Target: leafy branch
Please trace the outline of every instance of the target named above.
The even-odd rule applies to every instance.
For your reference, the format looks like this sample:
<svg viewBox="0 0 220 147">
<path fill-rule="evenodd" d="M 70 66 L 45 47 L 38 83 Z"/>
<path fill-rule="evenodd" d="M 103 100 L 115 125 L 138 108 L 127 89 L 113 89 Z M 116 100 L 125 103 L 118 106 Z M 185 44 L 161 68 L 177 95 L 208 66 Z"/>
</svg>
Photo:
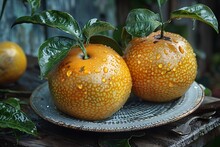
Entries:
<svg viewBox="0 0 220 147">
<path fill-rule="evenodd" d="M 46 77 L 51 70 L 66 56 L 71 49 L 75 47 L 79 47 L 82 51 L 83 55 L 83 59 L 85 60 L 89 59 L 86 49 L 87 44 L 89 43 L 91 38 L 101 32 L 111 30 L 115 30 L 116 28 L 108 22 L 101 21 L 95 18 L 92 19 L 87 22 L 82 29 L 80 27 L 77 21 L 68 13 L 55 10 L 46 10 L 39 13 L 35 13 L 36 9 L 36 5 L 33 4 L 32 0 L 28 0 L 30 4 L 31 2 L 33 9 L 31 16 L 24 16 L 17 18 L 12 27 L 18 24 L 24 23 L 28 23 L 37 24 L 49 27 L 56 28 L 63 31 L 72 36 L 71 38 L 62 36 L 56 36 L 48 39 L 40 46 L 38 54 L 39 64 L 41 72 L 41 78 Z M 119 49 L 120 46 L 115 41 L 110 38 L 103 36 L 103 38 L 107 38 L 108 42 L 104 44 L 111 46 L 118 47 L 119 48 L 113 48 L 121 55 L 121 49 Z M 98 39 L 94 42 L 94 38 L 92 43 L 98 43 L 103 42 Z M 36 3 L 37 0 L 33 0 Z"/>
<path fill-rule="evenodd" d="M 167 0 L 157 0 L 158 5 L 159 9 L 159 14 L 151 11 L 147 9 L 135 9 L 130 12 L 126 20 L 126 24 L 125 28 L 126 30 L 131 36 L 136 37 L 142 37 L 147 36 L 159 27 L 161 30 L 160 39 L 164 38 L 163 37 L 164 27 L 165 23 L 163 19 L 162 10 L 162 5 L 165 4 Z M 172 20 L 182 18 L 189 18 L 194 20 L 198 20 L 205 23 L 210 26 L 213 27 L 216 32 L 219 33 L 218 26 L 218 22 L 214 14 L 211 9 L 207 6 L 202 4 L 197 4 L 190 6 L 181 8 L 172 12 L 170 18 L 166 23 L 170 23 Z"/>
<path fill-rule="evenodd" d="M 26 2 L 30 4 L 31 10 L 31 15 L 33 15 L 36 11 L 36 10 L 40 8 L 41 0 L 21 0 L 25 3 Z M 2 17 L 4 12 L 7 1 L 8 0 L 3 0 L 2 5 L 1 11 L 0 14 L 0 21 Z"/>
</svg>

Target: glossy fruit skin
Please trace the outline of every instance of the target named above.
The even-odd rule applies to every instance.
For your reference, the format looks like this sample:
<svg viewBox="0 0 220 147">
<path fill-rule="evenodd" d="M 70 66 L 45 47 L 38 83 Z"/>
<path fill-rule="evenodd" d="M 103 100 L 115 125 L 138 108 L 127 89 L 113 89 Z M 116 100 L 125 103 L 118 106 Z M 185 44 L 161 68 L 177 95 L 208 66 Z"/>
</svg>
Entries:
<svg viewBox="0 0 220 147">
<path fill-rule="evenodd" d="M 127 47 L 125 52 L 124 59 L 128 66 L 129 67 L 132 78 L 133 85 L 132 89 L 135 94 L 140 98 L 144 100 L 156 102 L 164 102 L 173 100 L 178 98 L 182 96 L 188 89 L 196 77 L 197 71 L 197 63 L 195 55 L 191 46 L 184 38 L 177 34 L 165 32 L 164 36 L 167 38 L 163 39 L 158 39 L 161 31 L 151 33 L 148 37 L 139 38 L 135 38 L 131 41 Z"/>
<path fill-rule="evenodd" d="M 13 42 L 8 41 L 6 42 L 1 42 L 0 45 L 0 85 L 12 83 L 16 81 L 22 76 L 26 69 L 27 65 L 27 61 L 26 56 L 24 52 L 21 47 L 17 44 Z"/>
<path fill-rule="evenodd" d="M 101 120 L 107 118 L 111 116 L 122 107 L 127 100 L 129 96 L 131 91 L 132 83 L 130 73 L 128 68 L 122 57 L 118 55 L 115 51 L 108 47 L 100 44 L 90 44 L 85 47 L 90 58 L 86 60 L 82 60 L 83 56 L 82 52 L 79 47 L 72 49 L 67 56 L 48 76 L 49 88 L 52 94 L 54 102 L 58 109 L 65 113 L 77 118 L 87 120 Z"/>
</svg>

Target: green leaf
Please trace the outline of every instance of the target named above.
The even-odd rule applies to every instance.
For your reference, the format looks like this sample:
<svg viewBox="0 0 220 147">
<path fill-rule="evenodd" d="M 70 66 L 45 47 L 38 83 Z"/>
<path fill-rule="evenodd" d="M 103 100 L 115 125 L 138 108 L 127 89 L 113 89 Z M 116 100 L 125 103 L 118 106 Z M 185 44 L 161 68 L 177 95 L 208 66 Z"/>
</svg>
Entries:
<svg viewBox="0 0 220 147">
<path fill-rule="evenodd" d="M 38 54 L 38 60 L 41 72 L 41 76 L 42 78 L 48 75 L 49 72 L 65 57 L 71 48 L 72 46 L 77 45 L 77 41 L 76 43 L 73 39 L 67 37 L 63 37 L 57 36 L 58 37 L 54 37 L 50 38 L 47 40 L 40 46 Z"/>
<path fill-rule="evenodd" d="M 2 17 L 4 12 L 7 1 L 8 0 L 3 0 L 2 5 L 0 16 L 0 21 Z"/>
<path fill-rule="evenodd" d="M 115 30 L 115 27 L 109 23 L 108 22 L 100 21 L 95 18 L 94 18 L 90 20 L 85 24 L 85 25 L 83 29 L 83 33 L 85 36 L 87 40 L 88 43 L 90 38 L 90 37 L 101 32 L 109 30 Z"/>
<path fill-rule="evenodd" d="M 158 14 L 156 14 L 153 12 L 147 9 L 134 9 L 129 13 L 127 18 L 126 20 L 126 24 L 125 28 L 128 33 L 135 37 L 142 37 L 147 36 L 151 33 L 157 28 L 161 25 L 161 22 L 159 22 L 160 18 Z"/>
<path fill-rule="evenodd" d="M 195 4 L 195 5 L 187 7 L 184 7 L 172 12 L 171 15 L 171 19 L 188 18 L 190 18 L 198 20 L 203 22 L 209 25 L 214 28 L 217 33 L 219 32 L 218 27 L 218 22 L 214 14 L 211 9 L 207 6 L 202 4 Z"/>
<path fill-rule="evenodd" d="M 30 23 L 44 25 L 55 28 L 57 28 L 61 30 L 74 36 L 77 40 L 81 40 L 82 38 L 81 30 L 78 23 L 77 22 L 70 14 L 64 12 L 53 10 L 47 10 L 49 11 L 44 11 L 38 14 L 36 14 L 32 16 L 25 16 L 18 18 L 12 26 L 12 27 L 18 24 L 25 23 Z"/>
<path fill-rule="evenodd" d="M 205 96 L 212 96 L 212 92 L 209 88 L 205 87 L 204 94 L 205 92 Z"/>
<path fill-rule="evenodd" d="M 23 132 L 34 135 L 37 135 L 37 129 L 33 122 L 21 111 L 9 105 L 2 102 L 0 102 L 0 127 L 3 128 L 7 128 L 16 129 Z"/>
<path fill-rule="evenodd" d="M 41 1 L 42 0 L 27 0 L 31 7 L 31 15 L 35 15 L 34 14 L 39 7 L 40 7 Z"/>
<path fill-rule="evenodd" d="M 114 50 L 120 55 L 122 56 L 123 54 L 122 50 L 119 44 L 113 39 L 106 36 L 98 35 L 94 36 L 92 36 L 90 40 L 90 43 L 96 43 L 103 44 L 110 47 Z"/>
<path fill-rule="evenodd" d="M 20 110 L 20 99 L 16 98 L 9 98 L 3 101 L 3 102 L 10 105 L 15 108 L 19 110 Z"/>
</svg>

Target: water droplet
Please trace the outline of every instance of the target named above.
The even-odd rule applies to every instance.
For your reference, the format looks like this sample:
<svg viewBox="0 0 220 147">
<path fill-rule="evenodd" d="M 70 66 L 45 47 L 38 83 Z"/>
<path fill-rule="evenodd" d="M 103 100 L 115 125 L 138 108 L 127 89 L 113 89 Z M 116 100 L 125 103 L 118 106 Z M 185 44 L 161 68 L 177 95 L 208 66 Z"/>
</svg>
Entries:
<svg viewBox="0 0 220 147">
<path fill-rule="evenodd" d="M 117 59 L 121 59 L 121 56 L 117 55 L 116 56 Z"/>
<path fill-rule="evenodd" d="M 170 65 L 172 64 L 168 63 L 168 67 L 172 66 Z"/>
<path fill-rule="evenodd" d="M 72 74 L 72 71 L 70 70 L 68 70 L 66 74 L 69 78 Z"/>
<path fill-rule="evenodd" d="M 51 106 L 47 105 L 46 107 L 49 108 Z"/>
<path fill-rule="evenodd" d="M 178 41 L 174 39 L 173 41 L 174 43 L 178 43 Z"/>
<path fill-rule="evenodd" d="M 102 82 L 106 83 L 104 82 L 106 82 L 106 79 L 104 78 L 102 78 Z"/>
<path fill-rule="evenodd" d="M 166 49 L 164 51 L 165 56 L 166 55 L 168 55 L 168 53 Z"/>
<path fill-rule="evenodd" d="M 169 87 L 173 87 L 174 86 L 173 83 L 170 82 L 169 85 Z"/>
<path fill-rule="evenodd" d="M 82 84 L 78 84 L 77 86 L 80 90 L 81 88 L 82 90 L 83 86 Z"/>
<path fill-rule="evenodd" d="M 99 69 L 95 69 L 96 74 L 97 73 L 100 73 L 100 70 Z"/>
<path fill-rule="evenodd" d="M 86 74 L 90 74 L 90 71 L 86 70 L 84 70 L 85 75 Z"/>
<path fill-rule="evenodd" d="M 138 64 L 140 64 L 142 62 L 138 60 Z"/>
<path fill-rule="evenodd" d="M 163 67 L 163 64 L 159 64 L 158 67 L 161 68 Z"/>
<path fill-rule="evenodd" d="M 171 70 L 175 72 L 176 70 L 176 68 L 174 68 Z"/>
<path fill-rule="evenodd" d="M 179 47 L 179 51 L 183 54 L 184 53 L 184 49 L 180 46 Z"/>
<path fill-rule="evenodd" d="M 161 57 L 161 55 L 159 54 L 157 54 L 156 58 L 158 61 Z"/>
<path fill-rule="evenodd" d="M 108 68 L 106 67 L 103 68 L 104 73 L 107 73 L 108 72 Z"/>
</svg>

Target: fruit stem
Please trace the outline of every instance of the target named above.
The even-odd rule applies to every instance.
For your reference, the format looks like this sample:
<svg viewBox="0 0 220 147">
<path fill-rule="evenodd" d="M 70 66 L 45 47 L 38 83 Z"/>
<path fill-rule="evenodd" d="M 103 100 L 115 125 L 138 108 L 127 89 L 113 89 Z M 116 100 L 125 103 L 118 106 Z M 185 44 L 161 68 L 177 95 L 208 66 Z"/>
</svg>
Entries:
<svg viewBox="0 0 220 147">
<path fill-rule="evenodd" d="M 164 24 L 162 23 L 161 27 L 161 31 L 160 38 L 161 40 L 164 36 Z"/>
<path fill-rule="evenodd" d="M 161 31 L 160 38 L 161 40 L 164 36 L 164 24 L 162 12 L 161 6 L 158 1 L 159 8 L 159 12 L 161 23 Z"/>
<path fill-rule="evenodd" d="M 80 42 L 79 45 L 82 51 L 84 56 L 83 59 L 86 60 L 90 58 L 88 57 L 86 49 L 83 43 Z"/>
</svg>

